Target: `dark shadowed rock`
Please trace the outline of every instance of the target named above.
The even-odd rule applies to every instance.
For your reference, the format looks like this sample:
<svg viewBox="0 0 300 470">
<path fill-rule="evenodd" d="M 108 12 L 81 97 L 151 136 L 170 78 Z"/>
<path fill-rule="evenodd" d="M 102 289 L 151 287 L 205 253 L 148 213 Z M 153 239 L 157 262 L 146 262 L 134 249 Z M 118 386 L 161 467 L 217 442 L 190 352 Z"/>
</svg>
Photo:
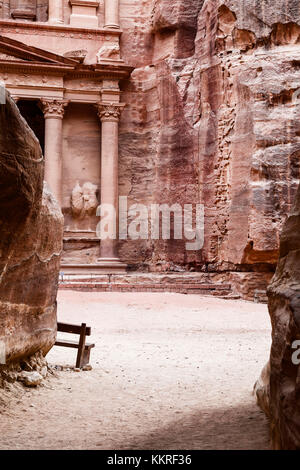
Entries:
<svg viewBox="0 0 300 470">
<path fill-rule="evenodd" d="M 43 188 L 43 180 L 44 162 L 39 142 L 20 114 L 13 100 L 7 95 L 6 105 L 0 105 L 0 340 L 5 342 L 7 363 L 17 362 L 38 352 L 45 355 L 54 344 L 56 333 L 56 299 L 60 258 L 62 247 L 63 219 L 60 209 L 46 187 Z"/>
</svg>

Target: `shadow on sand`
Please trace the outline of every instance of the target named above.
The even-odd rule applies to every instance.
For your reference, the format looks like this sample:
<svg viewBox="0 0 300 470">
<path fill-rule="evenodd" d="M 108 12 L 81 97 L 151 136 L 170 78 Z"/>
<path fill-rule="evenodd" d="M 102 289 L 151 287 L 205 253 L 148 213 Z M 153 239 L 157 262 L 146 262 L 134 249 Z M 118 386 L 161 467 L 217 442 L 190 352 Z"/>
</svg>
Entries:
<svg viewBox="0 0 300 470">
<path fill-rule="evenodd" d="M 270 442 L 268 424 L 267 418 L 254 402 L 253 405 L 241 406 L 215 410 L 209 409 L 192 414 L 183 416 L 178 419 L 147 434 L 142 434 L 137 436 L 129 442 L 123 444 L 119 449 L 168 450 L 265 450 L 270 449 Z"/>
</svg>

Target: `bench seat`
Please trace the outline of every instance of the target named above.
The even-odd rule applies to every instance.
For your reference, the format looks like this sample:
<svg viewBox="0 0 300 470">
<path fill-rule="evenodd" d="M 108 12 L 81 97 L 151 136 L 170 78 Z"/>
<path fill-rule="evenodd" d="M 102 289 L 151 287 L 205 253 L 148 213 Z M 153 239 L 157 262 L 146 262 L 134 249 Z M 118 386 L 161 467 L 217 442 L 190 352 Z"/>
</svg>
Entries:
<svg viewBox="0 0 300 470">
<path fill-rule="evenodd" d="M 78 349 L 78 342 L 76 341 L 64 339 L 57 339 L 55 343 L 56 346 L 60 346 L 65 347 L 74 348 Z M 89 343 L 85 343 L 84 349 L 91 349 L 95 347 L 95 344 Z"/>
</svg>

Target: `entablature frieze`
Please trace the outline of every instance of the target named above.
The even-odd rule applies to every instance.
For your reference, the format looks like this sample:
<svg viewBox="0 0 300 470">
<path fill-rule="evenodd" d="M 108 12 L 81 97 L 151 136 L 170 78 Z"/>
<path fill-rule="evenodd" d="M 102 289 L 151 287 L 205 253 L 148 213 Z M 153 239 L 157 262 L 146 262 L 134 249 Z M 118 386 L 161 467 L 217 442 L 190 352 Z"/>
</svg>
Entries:
<svg viewBox="0 0 300 470">
<path fill-rule="evenodd" d="M 4 72 L 18 74 L 32 74 L 34 75 L 39 74 L 54 75 L 69 78 L 67 79 L 77 78 L 99 80 L 105 79 L 120 80 L 129 78 L 133 68 L 127 66 L 114 64 L 106 65 L 97 64 L 93 66 L 94 65 L 83 66 L 77 71 L 75 67 L 66 65 L 62 66 L 53 64 L 33 63 L 27 63 L 24 61 L 15 61 L 1 60 L 0 58 L 0 72 Z"/>
<path fill-rule="evenodd" d="M 115 36 L 119 37 L 122 33 L 122 29 L 94 28 L 96 29 L 91 28 L 73 27 L 69 25 L 63 25 L 33 22 L 34 23 L 26 22 L 22 22 L 14 20 L 0 20 L 0 26 L 2 34 L 7 32 L 10 33 L 19 33 L 31 35 L 38 35 L 42 34 L 47 36 L 64 37 L 69 37 L 75 39 L 95 39 L 95 37 L 100 37 Z"/>
<path fill-rule="evenodd" d="M 7 83 L 6 87 L 13 97 L 17 97 L 20 99 L 39 100 L 44 99 L 64 99 L 70 102 L 96 105 L 102 98 L 117 106 L 120 98 L 120 91 L 116 90 L 110 90 L 110 92 L 102 88 L 100 83 L 98 88 L 86 89 L 72 88 L 71 86 L 67 87 L 34 86 L 26 86 Z"/>
</svg>

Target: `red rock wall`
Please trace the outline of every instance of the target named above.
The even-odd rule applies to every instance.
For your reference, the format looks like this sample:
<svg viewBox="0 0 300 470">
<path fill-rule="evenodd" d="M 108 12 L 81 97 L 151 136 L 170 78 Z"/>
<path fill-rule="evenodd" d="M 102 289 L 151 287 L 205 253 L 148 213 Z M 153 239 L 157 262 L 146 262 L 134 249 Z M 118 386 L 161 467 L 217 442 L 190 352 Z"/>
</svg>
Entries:
<svg viewBox="0 0 300 470">
<path fill-rule="evenodd" d="M 190 269 L 217 271 L 262 272 L 261 277 L 265 285 L 270 278 L 278 257 L 279 234 L 294 197 L 299 177 L 299 112 L 292 95 L 300 86 L 299 65 L 300 9 L 297 1 L 278 0 L 274 2 L 245 0 L 239 2 L 215 0 L 137 1 L 121 2 L 121 23 L 124 31 L 121 44 L 123 58 L 135 68 L 131 80 L 122 84 L 123 99 L 128 105 L 122 117 L 120 150 L 120 194 L 129 196 L 129 201 L 147 204 L 154 202 L 204 203 L 205 207 L 205 246 L 201 252 L 186 252 L 182 243 L 177 241 L 161 242 L 153 241 L 136 243 L 126 242 L 121 245 L 120 254 L 125 259 L 129 259 L 135 267 L 148 267 L 152 270 L 177 269 L 178 265 Z"/>
<path fill-rule="evenodd" d="M 41 149 L 37 139 L 20 114 L 13 100 L 7 95 L 6 104 L 0 104 L 0 340 L 5 343 L 7 364 L 26 358 L 38 352 L 46 354 L 55 342 L 56 334 L 56 298 L 63 232 L 63 218 L 56 202 L 45 186 L 43 191 L 44 164 Z"/>
<path fill-rule="evenodd" d="M 276 272 L 268 289 L 269 305 L 269 310 L 272 326 L 272 344 L 269 364 L 264 370 L 255 388 L 259 404 L 269 417 L 273 447 L 275 449 L 291 450 L 300 449 L 299 379 L 299 348 L 300 326 L 300 273 L 299 269 L 300 249 L 300 187 L 292 211 L 284 226 L 281 237 L 279 261 Z"/>
</svg>

